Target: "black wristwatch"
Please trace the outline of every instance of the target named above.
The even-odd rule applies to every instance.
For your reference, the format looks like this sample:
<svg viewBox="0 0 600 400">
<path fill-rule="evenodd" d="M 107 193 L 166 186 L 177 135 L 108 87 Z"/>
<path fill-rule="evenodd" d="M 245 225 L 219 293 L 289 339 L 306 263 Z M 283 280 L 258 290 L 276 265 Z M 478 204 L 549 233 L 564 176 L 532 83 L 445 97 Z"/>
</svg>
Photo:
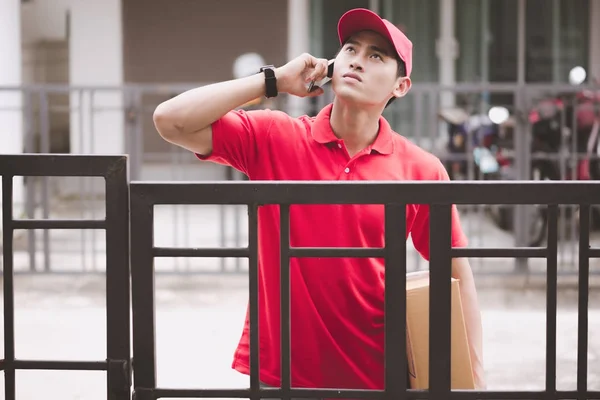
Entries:
<svg viewBox="0 0 600 400">
<path fill-rule="evenodd" d="M 277 85 L 277 81 L 275 75 L 275 67 L 272 65 L 267 65 L 260 68 L 260 72 L 265 74 L 265 79 L 266 91 L 265 96 L 268 98 L 276 97 L 278 94 Z"/>
</svg>

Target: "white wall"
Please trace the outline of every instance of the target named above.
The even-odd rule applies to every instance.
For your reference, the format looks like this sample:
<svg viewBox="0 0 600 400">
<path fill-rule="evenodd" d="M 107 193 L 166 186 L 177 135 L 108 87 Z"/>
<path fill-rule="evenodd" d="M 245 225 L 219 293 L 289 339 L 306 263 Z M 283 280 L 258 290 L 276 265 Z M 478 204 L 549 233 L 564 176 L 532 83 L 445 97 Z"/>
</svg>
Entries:
<svg viewBox="0 0 600 400">
<path fill-rule="evenodd" d="M 121 13 L 121 0 L 36 0 L 22 5 L 22 41 L 25 60 L 24 67 L 25 82 L 33 82 L 36 76 L 33 63 L 35 44 L 41 41 L 55 41 L 68 40 L 68 60 L 64 60 L 69 76 L 67 84 L 80 87 L 103 86 L 117 87 L 123 84 L 123 73 Z M 70 99 L 72 110 L 70 117 L 70 132 L 71 152 L 76 153 L 111 154 L 120 154 L 124 153 L 123 99 L 119 90 L 105 91 L 94 91 L 86 90 L 82 92 L 72 92 Z M 82 99 L 82 111 L 78 110 Z"/>
<path fill-rule="evenodd" d="M 54 79 L 50 78 L 53 83 L 66 83 L 66 78 L 64 82 L 56 82 L 56 77 L 66 77 L 68 69 L 68 57 L 64 54 L 47 53 L 42 43 L 47 42 L 66 44 L 67 38 L 67 16 L 70 0 L 36 0 L 21 4 L 21 33 L 23 74 L 22 78 L 23 84 L 40 83 L 47 83 L 47 66 L 51 64 L 51 68 L 56 71 L 53 75 Z M 51 56 L 52 63 L 45 62 Z"/>
<path fill-rule="evenodd" d="M 35 0 L 29 2 L 23 3 L 21 7 L 22 33 L 22 43 L 27 44 L 32 43 L 41 39 L 58 40 L 66 39 L 67 27 L 67 14 L 71 0 Z"/>
<path fill-rule="evenodd" d="M 310 24 L 310 0 L 288 0 L 288 39 L 287 60 L 289 61 L 297 57 L 303 53 L 310 51 L 310 36 L 309 32 Z M 287 112 L 293 116 L 299 116 L 307 113 L 308 99 L 294 96 L 287 97 Z"/>
<path fill-rule="evenodd" d="M 121 0 L 71 0 L 71 27 L 69 53 L 70 71 L 70 84 L 77 86 L 96 86 L 115 87 L 123 84 L 123 60 L 122 53 L 123 43 L 121 11 Z M 102 154 L 122 154 L 124 149 L 123 97 L 120 90 L 85 91 L 81 105 L 78 93 L 71 96 L 71 106 L 77 108 L 82 105 L 81 115 L 78 111 L 71 113 L 71 144 L 72 152 Z M 95 110 L 91 110 L 92 104 Z"/>
<path fill-rule="evenodd" d="M 20 0 L 0 0 L 0 86 L 21 86 L 21 63 Z M 23 143 L 23 125 L 21 109 L 22 105 L 22 97 L 18 91 L 14 90 L 10 91 L 0 90 L 0 154 L 9 154 L 22 153 Z M 19 212 L 22 204 L 23 196 L 23 181 L 21 177 L 16 177 L 13 181 L 13 203 L 15 203 L 15 215 Z"/>
</svg>

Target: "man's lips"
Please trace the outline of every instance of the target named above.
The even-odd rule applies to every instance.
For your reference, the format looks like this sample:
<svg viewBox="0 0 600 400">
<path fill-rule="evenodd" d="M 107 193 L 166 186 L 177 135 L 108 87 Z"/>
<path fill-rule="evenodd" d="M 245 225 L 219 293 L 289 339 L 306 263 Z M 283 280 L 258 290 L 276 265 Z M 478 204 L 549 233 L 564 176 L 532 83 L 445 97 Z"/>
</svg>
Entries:
<svg viewBox="0 0 600 400">
<path fill-rule="evenodd" d="M 355 79 L 360 82 L 362 82 L 362 80 L 360 76 L 354 73 L 346 73 L 342 76 L 345 78 L 351 78 Z"/>
</svg>

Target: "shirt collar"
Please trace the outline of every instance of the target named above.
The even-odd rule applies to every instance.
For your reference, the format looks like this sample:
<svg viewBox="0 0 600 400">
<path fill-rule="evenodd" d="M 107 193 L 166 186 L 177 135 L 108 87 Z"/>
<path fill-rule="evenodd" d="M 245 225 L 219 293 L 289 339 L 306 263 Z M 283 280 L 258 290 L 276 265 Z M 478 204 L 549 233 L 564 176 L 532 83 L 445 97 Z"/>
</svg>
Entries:
<svg viewBox="0 0 600 400">
<path fill-rule="evenodd" d="M 330 119 L 331 111 L 333 107 L 333 103 L 326 106 L 319 112 L 314 121 L 312 129 L 312 135 L 314 140 L 322 144 L 326 144 L 339 141 L 332 129 L 330 123 Z M 387 155 L 392 154 L 394 150 L 393 133 L 389 124 L 383 116 L 380 116 L 379 123 L 379 132 L 373 144 L 371 145 L 371 149 L 377 151 L 378 153 Z"/>
</svg>

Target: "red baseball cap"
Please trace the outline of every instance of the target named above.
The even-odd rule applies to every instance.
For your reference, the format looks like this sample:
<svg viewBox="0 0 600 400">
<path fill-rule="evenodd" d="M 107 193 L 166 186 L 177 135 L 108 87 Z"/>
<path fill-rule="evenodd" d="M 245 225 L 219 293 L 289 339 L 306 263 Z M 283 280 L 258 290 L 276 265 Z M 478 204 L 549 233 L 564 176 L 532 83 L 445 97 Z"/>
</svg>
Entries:
<svg viewBox="0 0 600 400">
<path fill-rule="evenodd" d="M 412 43 L 400 29 L 387 20 L 382 18 L 377 14 L 370 10 L 362 8 L 359 8 L 350 10 L 343 14 L 338 23 L 338 36 L 342 45 L 349 37 L 358 32 L 364 30 L 370 30 L 378 33 L 389 40 L 393 45 L 399 57 L 406 65 L 406 75 L 410 76 L 412 68 Z"/>
</svg>

